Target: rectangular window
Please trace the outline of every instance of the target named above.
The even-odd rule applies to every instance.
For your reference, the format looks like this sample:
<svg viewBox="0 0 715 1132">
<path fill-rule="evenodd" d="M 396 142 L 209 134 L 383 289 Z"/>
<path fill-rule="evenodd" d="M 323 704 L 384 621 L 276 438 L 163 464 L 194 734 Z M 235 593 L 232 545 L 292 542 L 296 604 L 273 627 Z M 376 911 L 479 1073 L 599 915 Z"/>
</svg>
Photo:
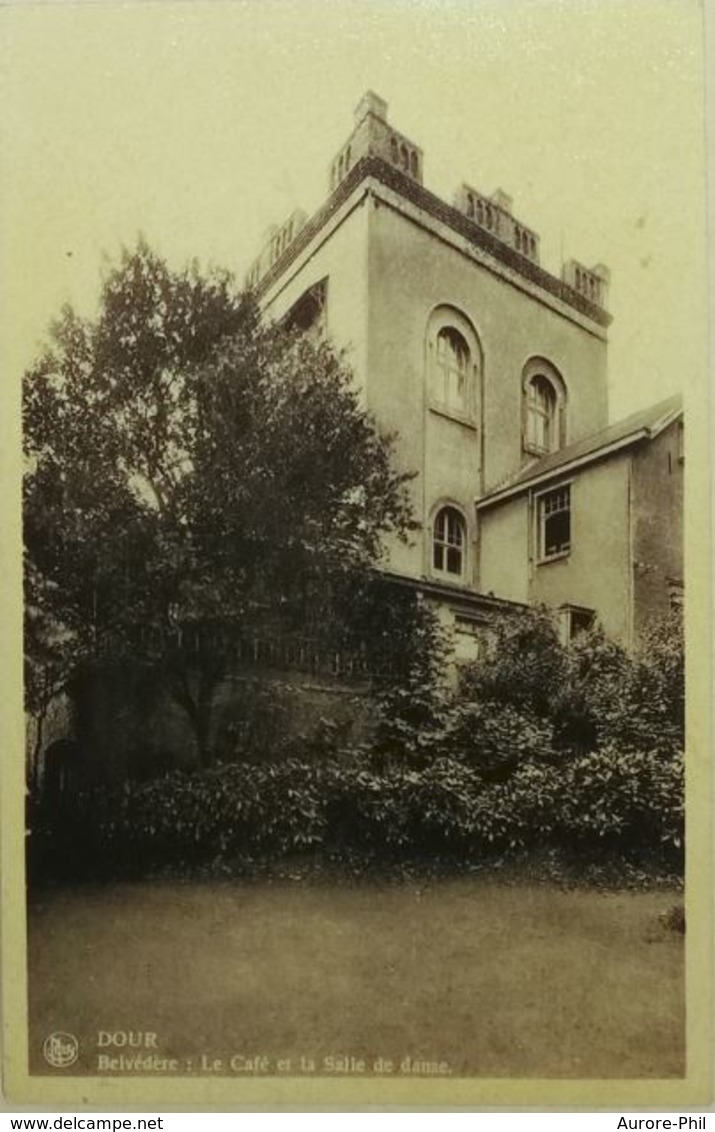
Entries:
<svg viewBox="0 0 715 1132">
<path fill-rule="evenodd" d="M 569 639 L 572 640 L 580 634 L 588 632 L 592 629 L 595 618 L 595 613 L 591 610 L 579 608 L 572 608 L 570 612 Z"/>
<path fill-rule="evenodd" d="M 560 637 L 562 644 L 568 644 L 581 634 L 592 629 L 595 623 L 595 612 L 590 609 L 569 605 L 562 605 L 557 612 L 557 621 Z"/>
<path fill-rule="evenodd" d="M 484 641 L 485 627 L 484 622 L 469 616 L 457 614 L 454 621 L 455 635 L 453 639 L 453 657 L 458 664 L 473 662 L 484 655 Z"/>
<path fill-rule="evenodd" d="M 538 498 L 538 558 L 544 560 L 563 555 L 571 550 L 571 519 L 570 486 L 565 486 L 544 494 Z"/>
<path fill-rule="evenodd" d="M 480 638 L 484 630 L 484 622 L 473 617 L 457 614 L 455 617 L 455 630 L 473 637 Z"/>
</svg>

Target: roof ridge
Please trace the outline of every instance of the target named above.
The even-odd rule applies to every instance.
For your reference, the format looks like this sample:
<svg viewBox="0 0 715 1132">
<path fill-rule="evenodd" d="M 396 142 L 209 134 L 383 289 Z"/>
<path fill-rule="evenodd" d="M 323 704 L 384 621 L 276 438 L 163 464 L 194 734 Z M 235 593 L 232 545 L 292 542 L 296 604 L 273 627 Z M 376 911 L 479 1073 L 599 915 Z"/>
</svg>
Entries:
<svg viewBox="0 0 715 1132">
<path fill-rule="evenodd" d="M 598 458 L 599 453 L 613 446 L 623 447 L 639 438 L 653 439 L 682 412 L 682 395 L 675 394 L 655 404 L 639 410 L 553 452 L 530 462 L 488 489 L 476 499 L 479 504 L 510 490 L 528 486 L 535 479 L 557 474 L 574 461 L 592 461 Z"/>
</svg>

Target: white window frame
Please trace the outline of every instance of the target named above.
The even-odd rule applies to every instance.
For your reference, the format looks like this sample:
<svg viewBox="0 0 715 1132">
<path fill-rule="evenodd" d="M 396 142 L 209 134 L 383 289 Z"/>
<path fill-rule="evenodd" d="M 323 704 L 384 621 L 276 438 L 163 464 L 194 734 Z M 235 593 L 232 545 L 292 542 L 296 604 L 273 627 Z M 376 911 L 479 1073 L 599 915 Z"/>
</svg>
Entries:
<svg viewBox="0 0 715 1132">
<path fill-rule="evenodd" d="M 572 481 L 567 481 L 540 492 L 534 496 L 535 533 L 536 551 L 535 557 L 537 564 L 544 564 L 569 557 L 573 549 L 573 512 Z M 565 497 L 565 504 L 557 510 L 551 510 L 550 514 L 568 513 L 569 519 L 569 537 L 568 544 L 551 553 L 546 553 L 546 521 L 548 517 L 546 511 L 547 499 L 560 495 Z"/>
<path fill-rule="evenodd" d="M 469 416 L 470 403 L 470 379 L 473 362 L 468 342 L 456 327 L 446 324 L 438 330 L 435 340 L 435 352 L 432 379 L 432 393 L 436 402 L 444 407 L 449 414 L 453 413 L 459 416 Z"/>
<path fill-rule="evenodd" d="M 468 543 L 468 525 L 465 517 L 461 510 L 452 503 L 444 502 L 435 511 L 431 526 L 430 553 L 430 568 L 433 575 L 442 579 L 463 581 L 466 577 L 467 571 Z M 451 518 L 456 517 L 459 534 L 459 540 L 450 537 L 449 528 L 445 528 L 444 536 L 438 539 L 438 533 L 437 529 L 440 516 L 449 512 L 445 519 L 446 524 Z M 460 567 L 459 572 L 449 570 L 446 565 L 450 551 L 458 551 Z M 438 548 L 441 555 L 443 565 L 437 565 L 436 559 Z"/>
<path fill-rule="evenodd" d="M 543 374 L 535 374 L 528 381 L 526 386 L 525 425 L 525 445 L 528 450 L 545 454 L 554 452 L 557 440 L 559 408 L 557 394 L 551 381 Z"/>
<path fill-rule="evenodd" d="M 483 358 L 479 337 L 469 318 L 456 308 L 443 304 L 433 310 L 427 323 L 426 352 L 426 403 L 431 411 L 473 429 L 477 429 L 481 403 L 481 381 Z M 452 334 L 466 349 L 465 365 L 452 364 L 440 342 L 445 342 Z"/>
<path fill-rule="evenodd" d="M 540 457 L 554 453 L 566 444 L 566 415 L 567 395 L 565 382 L 552 363 L 542 358 L 533 358 L 524 366 L 522 378 L 522 451 Z M 551 408 L 539 405 L 538 386 L 548 390 L 547 395 L 551 397 Z M 546 435 L 543 443 L 536 434 L 540 430 Z M 541 424 L 541 430 L 533 428 L 537 417 Z"/>
<path fill-rule="evenodd" d="M 574 616 L 587 615 L 590 622 L 588 629 L 579 630 L 585 632 L 593 628 L 596 622 L 596 612 L 591 608 L 569 604 L 564 604 L 558 608 L 558 619 L 559 623 L 561 640 L 563 644 L 568 646 L 579 634 L 579 632 L 574 633 Z"/>
</svg>

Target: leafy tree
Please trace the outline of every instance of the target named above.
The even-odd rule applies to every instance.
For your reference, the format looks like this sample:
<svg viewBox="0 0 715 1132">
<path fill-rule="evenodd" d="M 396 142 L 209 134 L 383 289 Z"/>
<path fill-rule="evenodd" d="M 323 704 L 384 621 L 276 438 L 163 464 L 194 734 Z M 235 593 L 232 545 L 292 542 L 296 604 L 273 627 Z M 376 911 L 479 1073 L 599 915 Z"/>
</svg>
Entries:
<svg viewBox="0 0 715 1132">
<path fill-rule="evenodd" d="M 411 522 L 404 475 L 393 468 L 391 445 L 361 408 L 344 357 L 331 347 L 276 325 L 262 325 L 251 297 L 237 293 L 227 273 L 201 274 L 195 264 L 175 273 L 142 241 L 105 276 L 98 318 L 90 322 L 67 307 L 52 328 L 52 343 L 24 378 L 26 603 L 44 611 L 28 635 L 28 651 L 35 666 L 62 641 L 72 660 L 100 655 L 142 657 L 160 666 L 171 691 L 188 715 L 202 762 L 209 759 L 208 739 L 213 696 L 230 660 L 234 636 L 263 629 L 331 631 L 335 594 L 343 593 L 377 561 L 385 533 L 405 534 Z M 37 699 L 28 684 L 30 708 Z"/>
<path fill-rule="evenodd" d="M 53 591 L 56 587 L 39 572 L 29 559 L 26 564 L 28 600 L 24 610 L 24 682 L 26 706 L 35 723 L 32 745 L 28 752 L 28 775 L 32 786 L 39 772 L 41 755 L 44 745 L 45 725 L 53 702 L 64 690 L 81 656 L 76 635 L 62 622 L 55 609 L 59 604 Z"/>
</svg>

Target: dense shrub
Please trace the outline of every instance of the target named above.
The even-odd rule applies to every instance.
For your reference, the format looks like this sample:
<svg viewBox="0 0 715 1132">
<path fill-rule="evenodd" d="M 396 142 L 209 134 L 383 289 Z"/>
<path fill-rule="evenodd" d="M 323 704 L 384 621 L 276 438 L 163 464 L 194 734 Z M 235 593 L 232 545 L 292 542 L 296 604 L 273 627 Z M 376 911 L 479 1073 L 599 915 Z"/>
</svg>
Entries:
<svg viewBox="0 0 715 1132">
<path fill-rule="evenodd" d="M 568 649 L 563 649 L 562 681 L 551 696 L 550 709 L 554 730 L 554 743 L 557 748 L 580 753 L 596 749 L 600 743 L 617 734 L 623 716 L 622 705 L 633 662 L 622 646 L 608 638 L 598 625 L 590 631 L 578 635 Z"/>
<path fill-rule="evenodd" d="M 526 760 L 549 760 L 553 754 L 551 723 L 526 708 L 521 709 L 508 703 L 504 704 L 488 699 L 469 700 L 458 695 L 444 716 L 444 731 L 442 742 L 448 751 L 471 765 L 480 777 L 486 780 L 504 780 Z"/>
<path fill-rule="evenodd" d="M 551 702 L 557 744 L 581 751 L 592 750 L 605 745 L 614 745 L 628 751 L 676 751 L 683 748 L 685 713 L 683 617 L 674 612 L 652 622 L 643 634 L 636 651 L 630 655 L 616 643 L 608 639 L 600 628 L 579 636 L 565 652 L 564 681 Z"/>
<path fill-rule="evenodd" d="M 190 773 L 176 772 L 150 782 L 130 782 L 117 791 L 99 790 L 73 799 L 62 809 L 33 811 L 30 863 L 35 872 L 138 873 L 168 865 L 190 868 L 204 863 L 283 859 L 296 854 L 324 854 L 341 860 L 357 855 L 383 862 L 399 858 L 482 860 L 494 855 L 557 849 L 587 862 L 604 852 L 624 859 L 655 855 L 669 867 L 680 867 L 683 853 L 683 690 L 682 635 L 671 620 L 654 625 L 637 654 L 630 656 L 596 629 L 564 649 L 540 611 L 510 620 L 500 631 L 497 650 L 464 672 L 457 691 L 448 696 L 421 653 L 400 679 L 388 683 L 380 702 L 376 740 L 370 747 L 340 752 L 332 741 L 309 753 L 298 747 L 280 761 L 236 761 Z M 426 615 L 421 627 L 438 654 L 438 630 Z"/>
<path fill-rule="evenodd" d="M 564 827 L 574 844 L 587 845 L 598 843 L 618 849 L 635 849 L 641 846 L 661 847 L 665 852 L 677 854 L 682 847 L 684 834 L 683 757 L 677 753 L 666 756 L 661 752 L 623 752 L 611 746 L 578 759 L 569 769 L 568 787 L 564 797 L 563 817 Z"/>
<path fill-rule="evenodd" d="M 613 746 L 625 751 L 659 751 L 673 753 L 683 749 L 685 706 L 683 620 L 677 611 L 653 621 L 643 634 L 634 654 L 608 638 L 598 624 L 566 646 L 559 642 L 549 615 L 543 610 L 531 610 L 502 620 L 486 657 L 464 668 L 456 693 L 442 711 L 442 721 L 455 745 L 454 749 L 477 765 L 487 768 L 495 761 L 513 769 L 525 758 L 558 760 Z"/>
<path fill-rule="evenodd" d="M 428 765 L 440 751 L 443 738 L 444 718 L 446 703 L 445 672 L 449 646 L 445 633 L 433 609 L 420 600 L 412 609 L 409 641 L 405 642 L 405 662 L 401 669 L 393 670 L 392 676 L 378 687 L 375 697 L 375 724 L 373 746 L 377 765 L 384 767 L 394 762 L 421 767 Z"/>
<path fill-rule="evenodd" d="M 131 783 L 118 792 L 98 791 L 76 798 L 68 811 L 35 817 L 31 861 L 35 872 L 82 874 L 138 874 L 167 865 L 191 867 L 211 862 L 261 858 L 275 860 L 317 851 L 339 859 L 356 853 L 385 862 L 403 856 L 427 860 L 446 857 L 468 860 L 532 848 L 559 847 L 578 852 L 604 849 L 619 854 L 655 853 L 675 865 L 682 855 L 682 757 L 651 753 L 621 753 L 609 748 L 575 759 L 563 767 L 525 760 L 505 781 L 489 781 L 459 758 L 442 756 L 423 768 L 396 765 L 375 773 L 364 756 L 324 762 L 288 760 L 277 764 L 234 764 L 213 770 L 172 774 L 151 783 Z"/>
</svg>

